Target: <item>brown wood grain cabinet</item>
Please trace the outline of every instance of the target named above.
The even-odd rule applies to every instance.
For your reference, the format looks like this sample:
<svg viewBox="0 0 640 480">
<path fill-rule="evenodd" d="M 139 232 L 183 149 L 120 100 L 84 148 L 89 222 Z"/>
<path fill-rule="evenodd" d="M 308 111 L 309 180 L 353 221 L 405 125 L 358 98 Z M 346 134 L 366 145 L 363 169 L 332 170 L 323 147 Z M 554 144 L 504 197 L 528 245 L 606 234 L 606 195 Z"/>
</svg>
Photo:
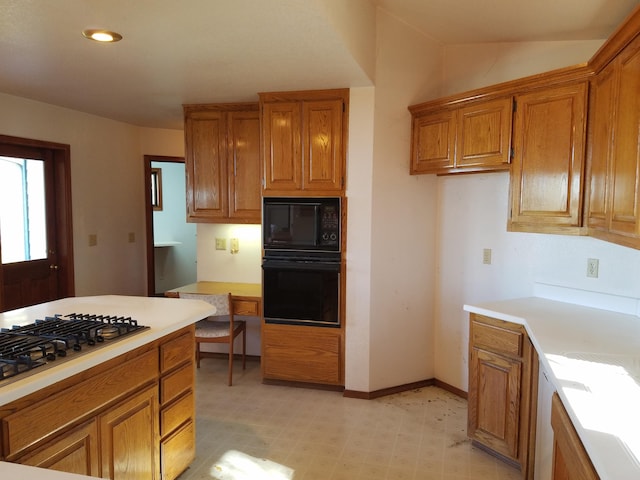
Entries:
<svg viewBox="0 0 640 480">
<path fill-rule="evenodd" d="M 345 188 L 346 160 L 346 145 L 348 121 L 348 109 L 349 93 L 348 89 L 332 90 L 265 93 L 260 94 L 260 106 L 262 119 L 262 150 L 264 174 L 263 194 L 268 196 L 317 195 L 341 195 Z"/>
<path fill-rule="evenodd" d="M 534 360 L 535 352 L 523 326 L 471 313 L 470 321 L 469 368 L 468 415 L 468 434 L 475 444 L 509 462 L 520 467 L 525 479 L 532 478 L 533 468 L 533 449 L 535 445 L 535 436 L 532 431 L 535 427 L 535 401 L 537 376 L 537 364 Z"/>
<path fill-rule="evenodd" d="M 589 168 L 588 172 L 589 198 L 587 221 L 590 235 L 634 248 L 640 248 L 640 211 L 638 207 L 640 200 L 640 138 L 638 134 L 640 126 L 640 37 L 636 37 L 607 65 L 598 73 L 591 83 L 592 92 L 591 107 L 591 127 L 589 133 Z"/>
<path fill-rule="evenodd" d="M 344 353 L 342 329 L 306 326 L 267 324 L 263 322 L 262 333 L 262 354 L 261 363 L 264 380 L 278 380 L 340 386 L 344 384 Z"/>
<path fill-rule="evenodd" d="M 412 114 L 412 136 L 410 174 L 434 173 L 439 174 L 508 169 L 510 161 L 511 130 L 512 120 L 512 98 L 510 96 L 480 102 L 471 100 L 453 106 L 446 102 L 409 107 Z"/>
<path fill-rule="evenodd" d="M 257 102 L 249 104 L 223 104 L 187 105 L 183 106 L 185 122 L 185 161 L 187 181 L 187 220 L 191 222 L 234 223 L 260 223 L 261 203 L 260 121 Z"/>
<path fill-rule="evenodd" d="M 557 393 L 554 393 L 552 400 L 551 421 L 554 434 L 554 442 L 552 466 L 552 480 L 598 480 L 600 478 L 596 472 L 586 451 Z"/>
<path fill-rule="evenodd" d="M 68 472 L 114 479 L 119 478 L 150 480 L 173 480 L 188 467 L 195 455 L 194 354 L 194 327 L 190 326 L 6 405 L 0 407 L 0 427 L 2 431 L 0 459 Z"/>
<path fill-rule="evenodd" d="M 587 115 L 587 81 L 572 84 L 539 89 L 516 96 L 515 117 L 513 133 L 514 154 L 510 180 L 510 196 L 511 206 L 507 230 L 544 233 L 586 234 L 582 228 L 583 208 L 583 184 Z"/>
</svg>

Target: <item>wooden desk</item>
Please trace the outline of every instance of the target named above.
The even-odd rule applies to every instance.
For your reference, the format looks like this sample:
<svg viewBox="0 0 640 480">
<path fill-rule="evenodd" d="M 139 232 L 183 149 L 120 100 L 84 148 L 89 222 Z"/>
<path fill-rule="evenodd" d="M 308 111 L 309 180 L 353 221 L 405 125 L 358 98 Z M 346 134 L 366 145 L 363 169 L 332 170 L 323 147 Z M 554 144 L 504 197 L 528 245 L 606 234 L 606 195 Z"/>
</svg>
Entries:
<svg viewBox="0 0 640 480">
<path fill-rule="evenodd" d="M 201 294 L 206 295 L 231 293 L 234 312 L 237 315 L 256 316 L 261 317 L 262 313 L 261 302 L 262 304 L 262 284 L 202 281 L 173 289 L 165 292 L 165 297 L 179 298 L 180 293 Z"/>
</svg>

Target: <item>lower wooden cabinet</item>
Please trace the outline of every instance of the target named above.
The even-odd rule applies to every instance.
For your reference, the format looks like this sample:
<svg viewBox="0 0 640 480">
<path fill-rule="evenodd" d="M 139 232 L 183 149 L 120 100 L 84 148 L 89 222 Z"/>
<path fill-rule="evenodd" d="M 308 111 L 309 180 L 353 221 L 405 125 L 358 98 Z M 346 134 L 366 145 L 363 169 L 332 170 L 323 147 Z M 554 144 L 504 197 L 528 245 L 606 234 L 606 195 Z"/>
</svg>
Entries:
<svg viewBox="0 0 640 480">
<path fill-rule="evenodd" d="M 17 459 L 17 463 L 65 472 L 74 473 L 90 476 L 98 476 L 100 471 L 98 444 L 99 446 L 97 421 L 93 420 L 76 428 L 70 432 L 54 439 L 33 453 Z"/>
<path fill-rule="evenodd" d="M 270 324 L 263 324 L 262 335 L 262 355 L 261 359 L 263 378 L 267 380 L 279 380 L 331 385 L 344 385 L 344 369 L 343 338 L 341 329 L 320 327 Z"/>
<path fill-rule="evenodd" d="M 142 480 L 153 480 L 159 478 L 159 466 L 157 449 L 159 432 L 158 401 L 158 387 L 154 385 L 122 402 L 99 417 L 102 473 L 102 477 L 111 479 Z"/>
<path fill-rule="evenodd" d="M 470 328 L 468 414 L 468 435 L 476 444 L 521 468 L 524 479 L 533 478 L 533 456 L 532 452 L 535 447 L 535 398 L 537 394 L 537 359 L 535 362 L 535 352 L 523 326 L 471 313 Z"/>
<path fill-rule="evenodd" d="M 189 465 L 195 456 L 195 430 L 194 377 L 195 368 L 194 327 L 190 326 L 179 331 L 8 404 L 0 407 L 0 460 L 8 461 L 73 473 L 113 479 L 140 480 L 175 480 Z"/>
<path fill-rule="evenodd" d="M 557 393 L 554 393 L 552 400 L 551 422 L 554 434 L 554 446 L 552 476 L 552 480 L 598 480 L 600 478 L 596 472 L 582 443 Z"/>
</svg>

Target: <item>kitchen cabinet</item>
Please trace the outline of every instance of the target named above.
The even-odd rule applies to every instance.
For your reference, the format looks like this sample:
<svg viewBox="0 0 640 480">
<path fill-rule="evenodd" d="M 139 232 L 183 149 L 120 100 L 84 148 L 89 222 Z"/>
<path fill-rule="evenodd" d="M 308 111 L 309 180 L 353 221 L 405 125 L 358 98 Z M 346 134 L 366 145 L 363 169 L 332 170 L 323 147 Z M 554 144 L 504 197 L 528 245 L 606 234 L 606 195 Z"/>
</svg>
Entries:
<svg viewBox="0 0 640 480">
<path fill-rule="evenodd" d="M 263 323 L 262 334 L 262 354 L 261 365 L 264 380 L 279 380 L 340 386 L 344 384 L 344 353 L 342 329 L 322 327 L 270 324 Z"/>
<path fill-rule="evenodd" d="M 508 231 L 548 233 L 581 234 L 587 233 L 582 229 L 583 205 L 583 181 L 585 158 L 587 90 L 587 82 L 582 82 L 539 89 L 515 96 L 516 107 L 513 137 L 514 154 L 510 180 L 510 198 L 511 204 Z"/>
<path fill-rule="evenodd" d="M 226 104 L 184 105 L 185 127 L 185 161 L 187 181 L 187 220 L 191 222 L 234 223 L 260 223 L 261 199 L 260 122 L 258 104 Z"/>
<path fill-rule="evenodd" d="M 512 97 L 507 97 L 482 101 L 468 100 L 454 107 L 445 102 L 443 106 L 437 103 L 409 107 L 412 114 L 412 136 L 410 174 L 435 173 L 439 174 L 508 169 L 510 161 L 510 154 L 512 119 Z"/>
<path fill-rule="evenodd" d="M 554 436 L 552 475 L 552 480 L 598 480 L 600 478 L 596 472 L 588 455 L 557 393 L 554 393 L 552 400 L 551 419 Z"/>
<path fill-rule="evenodd" d="M 525 479 L 532 478 L 533 466 L 533 450 L 535 446 L 535 404 L 533 400 L 537 395 L 537 362 L 534 357 L 535 352 L 523 326 L 471 313 L 470 321 L 469 370 L 468 413 L 468 435 L 476 444 L 509 462 L 520 467 Z"/>
<path fill-rule="evenodd" d="M 588 175 L 589 197 L 587 220 L 590 235 L 634 248 L 640 248 L 640 210 L 638 206 L 640 199 L 640 138 L 637 133 L 640 126 L 640 36 L 630 43 L 592 79 L 591 124 L 589 135 Z"/>
<path fill-rule="evenodd" d="M 0 444 L 0 459 L 74 473 L 112 478 L 158 479 L 173 480 L 188 467 L 195 455 L 195 436 L 194 377 L 195 368 L 194 329 L 191 325 L 33 393 L 0 407 L 0 426 L 2 433 Z"/>
<path fill-rule="evenodd" d="M 262 120 L 262 151 L 264 175 L 263 195 L 268 196 L 340 195 L 344 193 L 346 168 L 346 145 L 348 121 L 348 109 L 349 93 L 348 89 L 270 93 L 260 93 L 260 109 Z"/>
</svg>

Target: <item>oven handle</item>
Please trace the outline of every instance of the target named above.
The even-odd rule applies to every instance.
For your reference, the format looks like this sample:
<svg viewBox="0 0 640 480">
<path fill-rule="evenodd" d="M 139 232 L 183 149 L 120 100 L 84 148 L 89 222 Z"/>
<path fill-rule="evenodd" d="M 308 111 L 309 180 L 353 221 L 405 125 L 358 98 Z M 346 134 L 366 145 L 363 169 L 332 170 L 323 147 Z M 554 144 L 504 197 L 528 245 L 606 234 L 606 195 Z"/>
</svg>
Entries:
<svg viewBox="0 0 640 480">
<path fill-rule="evenodd" d="M 263 259 L 262 269 L 270 268 L 271 269 L 275 268 L 287 270 L 314 270 L 319 271 L 340 272 L 340 262 L 326 262 L 314 260 L 283 260 Z"/>
</svg>

